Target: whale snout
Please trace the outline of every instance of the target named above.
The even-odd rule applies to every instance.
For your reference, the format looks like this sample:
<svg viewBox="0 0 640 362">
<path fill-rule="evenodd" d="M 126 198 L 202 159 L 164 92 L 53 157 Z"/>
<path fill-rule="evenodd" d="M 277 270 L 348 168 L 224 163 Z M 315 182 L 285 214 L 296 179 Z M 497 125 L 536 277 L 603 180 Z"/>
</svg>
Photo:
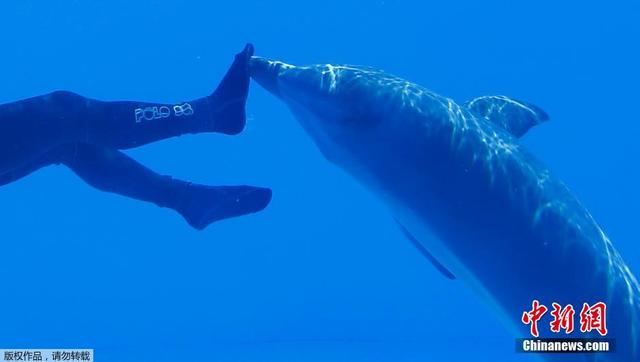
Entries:
<svg viewBox="0 0 640 362">
<path fill-rule="evenodd" d="M 280 95 L 278 88 L 278 79 L 282 72 L 282 71 L 294 67 L 282 62 L 256 56 L 252 56 L 249 63 L 250 73 L 251 77 L 259 84 L 268 91 L 276 96 Z"/>
</svg>

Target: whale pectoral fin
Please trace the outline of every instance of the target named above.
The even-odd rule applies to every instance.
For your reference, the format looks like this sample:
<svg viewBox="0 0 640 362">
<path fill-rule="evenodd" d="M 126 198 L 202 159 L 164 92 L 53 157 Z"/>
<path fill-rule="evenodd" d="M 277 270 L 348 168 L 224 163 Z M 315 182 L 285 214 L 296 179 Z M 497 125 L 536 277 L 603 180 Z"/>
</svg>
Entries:
<svg viewBox="0 0 640 362">
<path fill-rule="evenodd" d="M 453 280 L 457 278 L 437 260 L 417 239 L 397 220 L 395 220 L 399 227 L 403 233 L 410 241 L 434 266 L 437 270 L 447 278 Z"/>
<path fill-rule="evenodd" d="M 465 103 L 465 106 L 474 114 L 485 118 L 497 125 L 508 131 L 516 137 L 520 137 L 526 133 L 529 129 L 536 125 L 549 120 L 548 114 L 537 106 L 523 102 L 503 96 L 482 96 L 474 99 Z"/>
</svg>

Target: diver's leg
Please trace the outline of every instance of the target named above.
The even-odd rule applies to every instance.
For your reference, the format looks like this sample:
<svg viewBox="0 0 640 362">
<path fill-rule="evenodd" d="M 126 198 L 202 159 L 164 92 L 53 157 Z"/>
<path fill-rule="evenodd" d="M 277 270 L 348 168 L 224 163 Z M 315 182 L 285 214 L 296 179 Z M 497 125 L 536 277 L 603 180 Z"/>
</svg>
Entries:
<svg viewBox="0 0 640 362">
<path fill-rule="evenodd" d="M 245 106 L 250 82 L 248 63 L 254 48 L 248 44 L 241 53 L 237 54 L 232 65 L 215 91 L 209 96 L 192 101 L 179 103 L 174 105 L 133 102 L 105 102 L 93 100 L 86 100 L 82 118 L 87 120 L 82 128 L 85 133 L 78 138 L 80 142 L 96 144 L 111 148 L 125 149 L 135 147 L 163 139 L 191 133 L 210 132 L 237 134 L 243 130 L 246 121 Z"/>
<path fill-rule="evenodd" d="M 64 109 L 64 113 L 59 113 L 51 109 L 46 97 L 36 97 L 16 102 L 0 105 L 0 174 L 7 174 L 6 180 L 17 179 L 21 171 L 30 169 L 33 164 L 44 158 L 46 153 L 60 144 L 65 143 L 74 138 L 72 130 L 77 129 L 77 121 L 73 115 L 79 112 L 77 102 L 71 102 L 65 103 L 66 99 L 60 99 L 55 108 Z"/>
<path fill-rule="evenodd" d="M 88 99 L 69 92 L 61 91 L 8 104 L 0 105 L 0 174 L 28 163 L 59 145 L 78 142 L 91 143 L 110 148 L 124 149 L 138 146 L 163 139 L 189 133 L 208 132 L 218 132 L 230 134 L 239 133 L 245 126 L 245 105 L 249 85 L 248 62 L 253 52 L 252 46 L 248 45 L 236 58 L 217 89 L 211 95 L 189 102 L 184 102 L 174 105 L 167 105 L 125 101 L 119 102 L 105 102 Z"/>
<path fill-rule="evenodd" d="M 25 165 L 11 170 L 4 173 L 0 174 L 0 187 L 8 184 L 27 176 L 41 168 L 51 165 L 53 163 L 49 156 L 45 155 Z"/>
<path fill-rule="evenodd" d="M 87 144 L 80 143 L 62 146 L 54 151 L 59 162 L 67 166 L 86 182 L 97 189 L 153 203 L 161 207 L 170 208 L 180 213 L 190 225 L 197 229 L 203 229 L 214 221 L 243 215 L 256 212 L 265 208 L 271 199 L 271 190 L 252 186 L 206 186 L 183 181 L 155 173 L 119 151 Z"/>
</svg>

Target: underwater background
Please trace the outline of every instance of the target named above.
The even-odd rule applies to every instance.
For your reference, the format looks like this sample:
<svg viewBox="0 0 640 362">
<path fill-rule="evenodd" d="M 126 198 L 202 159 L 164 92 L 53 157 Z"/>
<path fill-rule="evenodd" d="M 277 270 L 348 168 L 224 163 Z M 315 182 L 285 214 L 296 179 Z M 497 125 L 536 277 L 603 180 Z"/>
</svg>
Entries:
<svg viewBox="0 0 640 362">
<path fill-rule="evenodd" d="M 96 361 L 533 361 L 532 356 L 515 353 L 515 341 L 495 315 L 465 284 L 443 278 L 402 235 L 384 205 L 347 175 L 326 162 L 283 104 L 253 83 L 248 104 L 249 126 L 239 137 L 205 134 L 179 137 L 127 152 L 158 172 L 205 184 L 255 184 L 274 188 L 273 203 L 262 213 L 216 223 L 201 233 L 193 230 L 175 212 L 90 188 L 64 167 L 49 167 L 0 190 L 0 348 L 95 348 Z M 256 54 L 294 63 L 344 63 L 377 66 L 461 102 L 479 95 L 503 94 L 538 105 L 549 113 L 553 121 L 532 129 L 521 141 L 564 181 L 600 223 L 636 276 L 640 276 L 639 220 L 640 212 L 640 153 L 639 72 L 640 3 L 633 1 L 586 2 L 570 1 L 311 1 L 227 2 L 201 1 L 54 1 L 8 0 L 0 2 L 0 103 L 9 102 L 61 89 L 104 100 L 135 100 L 171 103 L 209 95 L 246 41 L 255 44 Z"/>
</svg>

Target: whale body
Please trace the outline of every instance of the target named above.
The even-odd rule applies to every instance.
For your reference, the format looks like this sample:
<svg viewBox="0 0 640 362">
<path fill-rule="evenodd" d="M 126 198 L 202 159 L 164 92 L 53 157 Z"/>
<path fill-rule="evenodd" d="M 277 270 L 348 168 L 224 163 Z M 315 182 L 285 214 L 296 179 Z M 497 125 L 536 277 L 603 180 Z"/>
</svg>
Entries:
<svg viewBox="0 0 640 362">
<path fill-rule="evenodd" d="M 547 360 L 578 361 L 640 361 L 640 288 L 636 279 L 597 222 L 561 182 L 520 144 L 518 139 L 532 127 L 547 120 L 547 114 L 536 106 L 503 96 L 485 96 L 460 104 L 418 85 L 373 68 L 330 64 L 297 66 L 254 56 L 250 64 L 252 78 L 285 103 L 328 160 L 347 171 L 386 203 L 405 234 L 445 277 L 466 282 L 495 309 L 497 314 L 516 337 L 531 338 L 529 325 L 523 323 L 523 312 L 528 311 L 535 299 L 551 310 L 552 303 L 574 306 L 577 326 L 571 334 L 550 332 L 548 315 L 538 323 L 540 337 L 606 338 L 613 340 L 615 352 L 540 355 Z M 606 337 L 595 331 L 580 331 L 579 316 L 584 303 L 591 305 L 600 302 L 606 303 Z"/>
</svg>

